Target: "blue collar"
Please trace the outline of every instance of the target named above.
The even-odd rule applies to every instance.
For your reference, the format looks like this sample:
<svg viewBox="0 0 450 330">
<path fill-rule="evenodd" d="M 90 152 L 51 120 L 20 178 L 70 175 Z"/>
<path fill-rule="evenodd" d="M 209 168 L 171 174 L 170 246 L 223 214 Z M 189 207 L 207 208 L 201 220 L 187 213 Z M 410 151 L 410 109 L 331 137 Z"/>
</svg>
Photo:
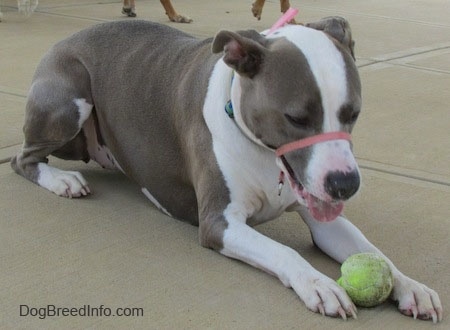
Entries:
<svg viewBox="0 0 450 330">
<path fill-rule="evenodd" d="M 224 108 L 226 113 L 229 117 L 229 118 L 234 119 L 234 115 L 233 106 L 231 100 L 231 99 L 226 103 Z M 234 71 L 233 71 L 230 84 L 230 89 L 233 82 L 235 74 Z"/>
<path fill-rule="evenodd" d="M 233 105 L 232 104 L 231 100 L 230 100 L 226 103 L 224 108 L 226 113 L 229 117 L 229 118 L 234 119 Z"/>
</svg>

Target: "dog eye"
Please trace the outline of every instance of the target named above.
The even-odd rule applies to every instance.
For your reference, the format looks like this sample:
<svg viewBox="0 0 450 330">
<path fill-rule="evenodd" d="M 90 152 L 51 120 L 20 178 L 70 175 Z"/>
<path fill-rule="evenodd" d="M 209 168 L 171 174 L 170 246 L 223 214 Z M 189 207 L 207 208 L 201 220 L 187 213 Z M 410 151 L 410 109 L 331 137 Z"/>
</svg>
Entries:
<svg viewBox="0 0 450 330">
<path fill-rule="evenodd" d="M 285 114 L 285 116 L 290 123 L 294 126 L 300 128 L 305 128 L 309 126 L 310 122 L 309 118 L 307 117 L 295 117 L 288 114 Z"/>
<path fill-rule="evenodd" d="M 344 105 L 341 109 L 339 114 L 339 118 L 342 123 L 345 124 L 351 125 L 355 123 L 358 118 L 360 111 L 352 106 L 350 105 Z"/>
<path fill-rule="evenodd" d="M 351 124 L 355 123 L 359 116 L 359 112 L 353 112 L 350 117 L 348 121 L 349 124 Z"/>
</svg>

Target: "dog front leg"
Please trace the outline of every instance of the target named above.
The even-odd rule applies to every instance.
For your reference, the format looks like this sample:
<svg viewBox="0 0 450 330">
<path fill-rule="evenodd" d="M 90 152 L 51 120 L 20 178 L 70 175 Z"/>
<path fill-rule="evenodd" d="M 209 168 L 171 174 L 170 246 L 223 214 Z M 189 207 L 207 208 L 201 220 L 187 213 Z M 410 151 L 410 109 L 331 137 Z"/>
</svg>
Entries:
<svg viewBox="0 0 450 330">
<path fill-rule="evenodd" d="M 319 312 L 324 315 L 335 316 L 340 316 L 345 319 L 349 315 L 356 317 L 356 308 L 344 290 L 334 281 L 316 270 L 294 250 L 275 241 L 263 235 L 247 225 L 244 216 L 232 215 L 225 213 L 226 225 L 223 232 L 220 253 L 226 256 L 243 261 L 278 277 L 285 286 L 293 288 L 294 290 L 309 309 L 315 312 Z"/>
<path fill-rule="evenodd" d="M 331 222 L 321 222 L 314 220 L 307 210 L 303 208 L 299 210 L 301 216 L 310 228 L 312 237 L 316 245 L 324 252 L 337 261 L 341 263 L 350 256 L 357 253 L 369 252 L 376 253 L 382 256 L 390 266 L 394 279 L 394 287 L 391 296 L 393 300 L 398 302 L 398 307 L 401 313 L 415 318 L 426 319 L 431 319 L 435 322 L 442 320 L 442 306 L 438 294 L 433 290 L 401 273 L 385 255 L 371 243 L 367 239 L 360 230 L 344 217 L 339 217 L 335 220 Z"/>
</svg>

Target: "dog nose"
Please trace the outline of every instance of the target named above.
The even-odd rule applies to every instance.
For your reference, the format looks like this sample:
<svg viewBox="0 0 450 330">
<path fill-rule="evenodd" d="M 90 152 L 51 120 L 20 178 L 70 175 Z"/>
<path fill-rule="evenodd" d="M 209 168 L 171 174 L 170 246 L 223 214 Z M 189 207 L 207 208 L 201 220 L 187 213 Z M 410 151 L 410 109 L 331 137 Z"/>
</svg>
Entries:
<svg viewBox="0 0 450 330">
<path fill-rule="evenodd" d="M 333 199 L 338 200 L 346 200 L 355 194 L 359 187 L 360 183 L 360 176 L 357 170 L 349 172 L 343 172 L 339 171 L 333 172 L 328 173 L 325 179 L 325 190 Z"/>
</svg>

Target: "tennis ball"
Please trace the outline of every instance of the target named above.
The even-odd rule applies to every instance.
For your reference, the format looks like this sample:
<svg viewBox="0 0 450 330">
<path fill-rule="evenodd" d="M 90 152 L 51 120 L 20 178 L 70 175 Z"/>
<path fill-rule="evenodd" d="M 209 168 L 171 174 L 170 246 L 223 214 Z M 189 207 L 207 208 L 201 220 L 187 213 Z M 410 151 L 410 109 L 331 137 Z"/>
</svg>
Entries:
<svg viewBox="0 0 450 330">
<path fill-rule="evenodd" d="M 379 255 L 372 253 L 362 253 L 350 256 L 341 266 L 341 270 L 342 276 L 336 281 L 340 286 L 344 288 L 349 296 L 356 305 L 363 307 L 372 307 L 382 303 L 389 297 L 393 287 L 393 277 L 390 268 L 384 259 Z"/>
</svg>

